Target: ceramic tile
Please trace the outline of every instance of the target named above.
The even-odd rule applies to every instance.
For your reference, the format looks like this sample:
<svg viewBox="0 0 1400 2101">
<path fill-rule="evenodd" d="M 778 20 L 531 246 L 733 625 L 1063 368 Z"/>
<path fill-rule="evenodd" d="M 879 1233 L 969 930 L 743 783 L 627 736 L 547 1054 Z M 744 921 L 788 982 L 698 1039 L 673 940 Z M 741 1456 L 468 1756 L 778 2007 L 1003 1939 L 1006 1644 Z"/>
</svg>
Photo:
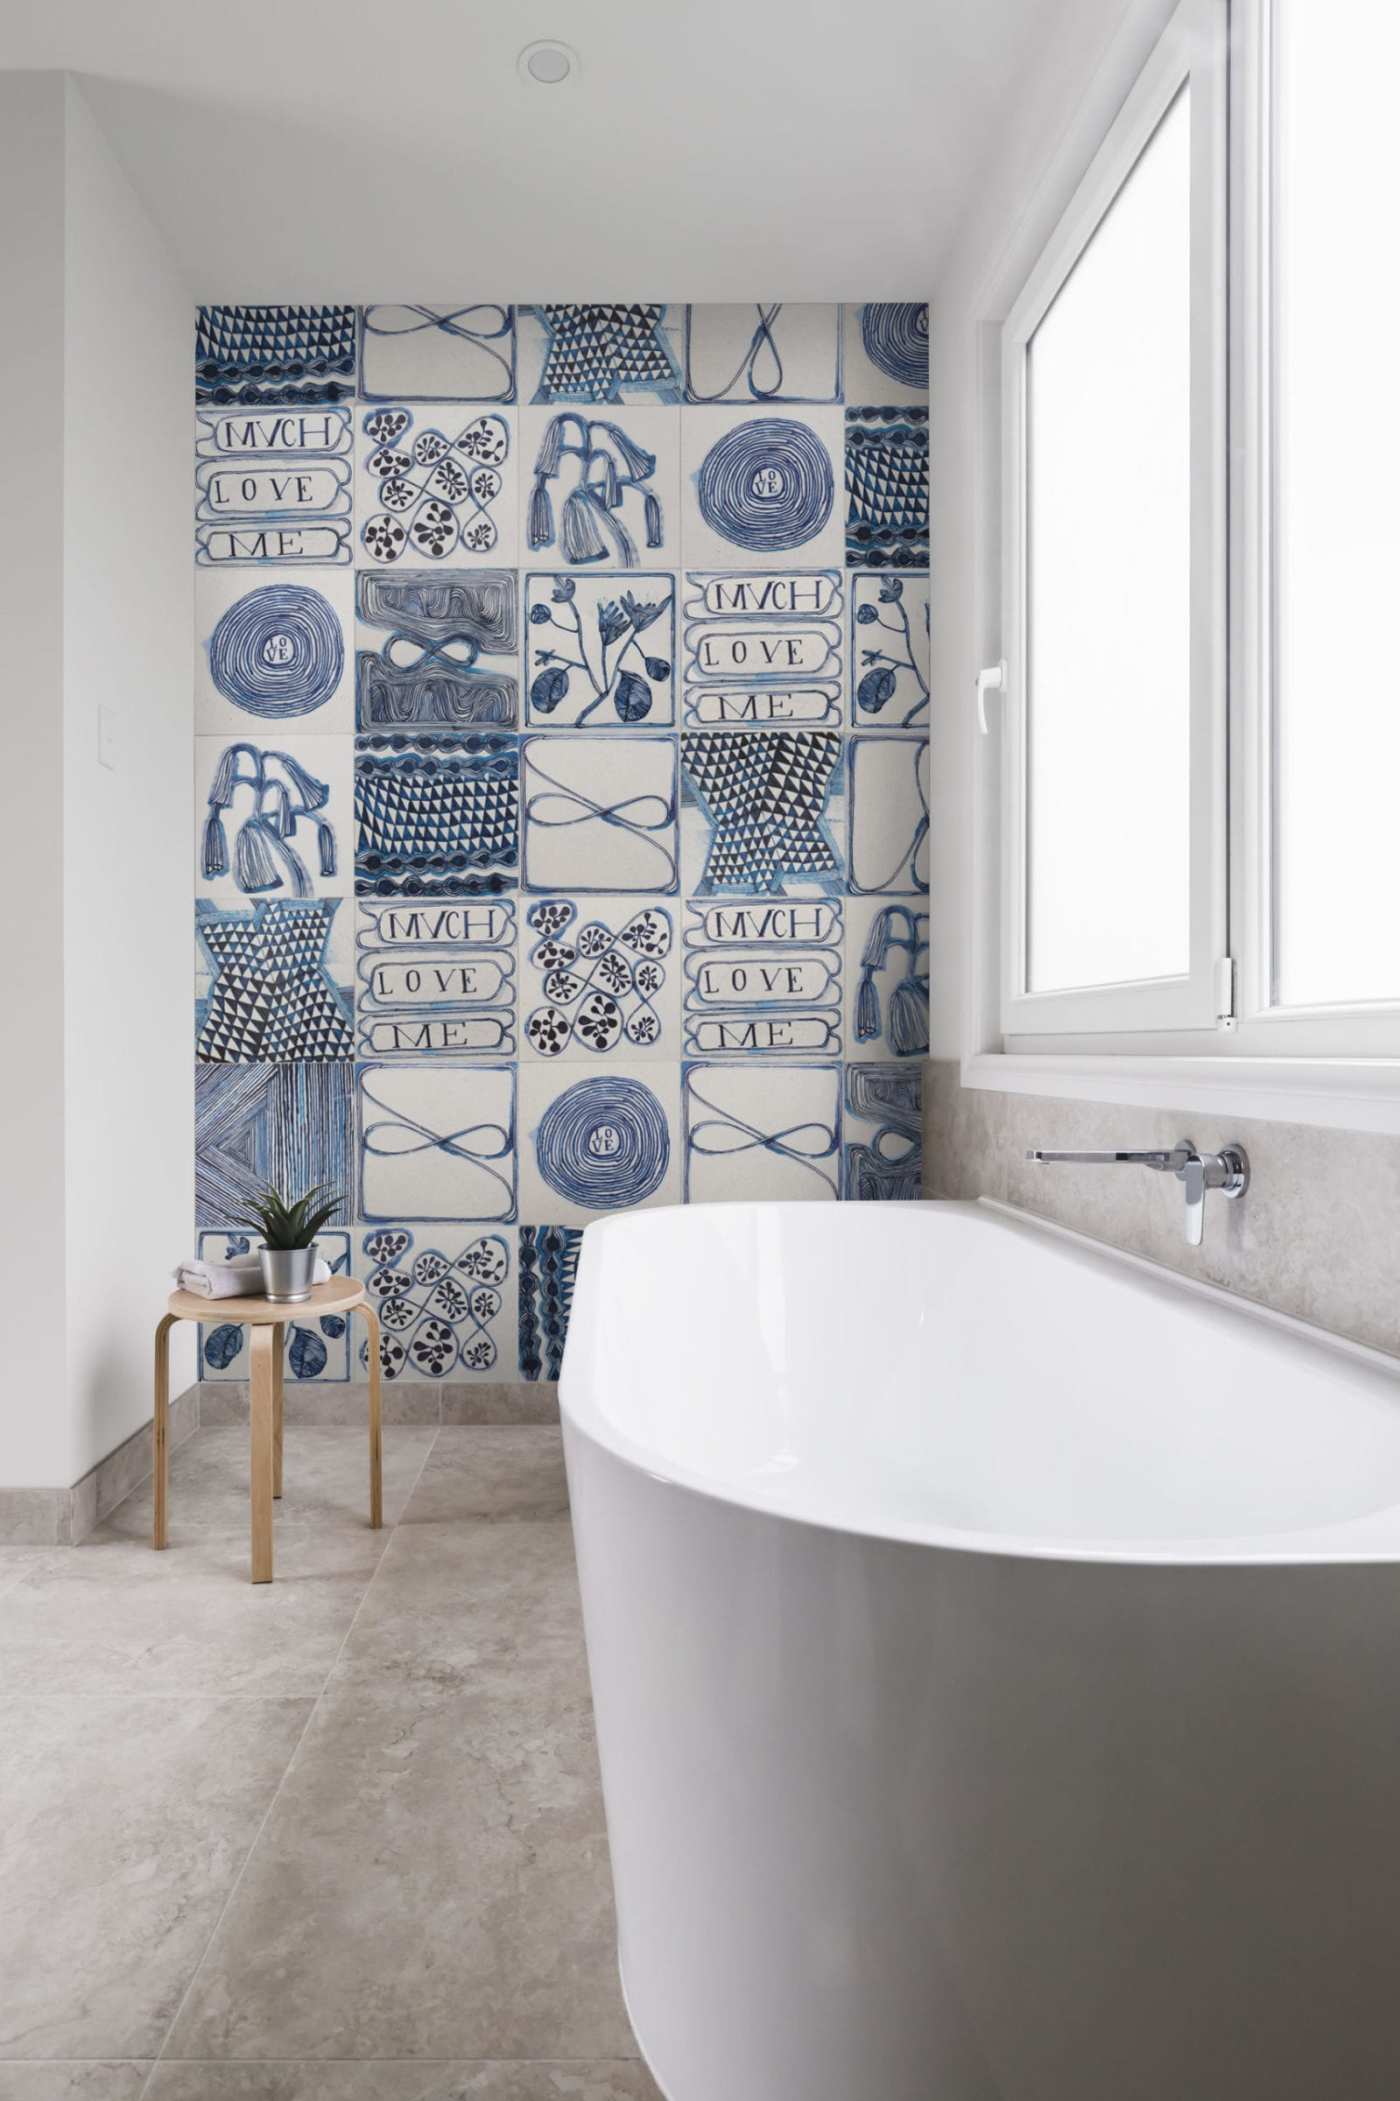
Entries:
<svg viewBox="0 0 1400 2101">
<path fill-rule="evenodd" d="M 561 1371 L 582 1238 L 582 1229 L 559 1225 L 532 1225 L 519 1228 L 519 1366 L 522 1379 L 531 1382 L 556 1382 Z"/>
<path fill-rule="evenodd" d="M 141 2101 L 152 2067 L 146 2060 L 78 2060 L 64 2062 L 0 2063 L 0 2101 Z"/>
<path fill-rule="evenodd" d="M 568 1517 L 568 1500 L 561 1437 L 557 1426 L 448 1427 L 440 1431 L 404 1513 L 405 1524 L 476 1520 L 550 1520 Z"/>
<path fill-rule="evenodd" d="M 302 1698 L 210 1699 L 190 1689 L 179 1698 L 152 1700 L 117 1694 L 106 1698 L 0 1697 L 0 1794 L 6 1808 L 0 1831 L 0 2057 L 155 2058 L 307 1720 L 311 1702 Z M 51 2095 L 116 2096 L 125 2091 L 121 2081 L 61 2083 L 56 2074 Z"/>
<path fill-rule="evenodd" d="M 351 752 L 348 738 L 284 736 L 273 725 L 254 740 L 195 736 L 195 890 L 219 906 L 246 906 L 250 899 L 276 894 L 284 898 L 345 895 L 351 887 Z"/>
<path fill-rule="evenodd" d="M 622 570 L 574 575 L 533 571 L 525 577 L 526 719 L 533 729 L 631 727 L 644 722 L 653 727 L 669 726 L 675 719 L 676 579 L 668 573 Z"/>
<path fill-rule="evenodd" d="M 926 574 L 851 573 L 850 720 L 856 728 L 900 730 L 928 726 L 930 702 L 929 580 Z"/>
<path fill-rule="evenodd" d="M 355 578 L 355 718 L 361 730 L 515 728 L 519 719 L 519 632 L 517 571 L 505 568 L 432 568 L 416 567 L 359 571 Z"/>
<path fill-rule="evenodd" d="M 690 407 L 682 415 L 683 543 L 687 568 L 720 570 L 741 563 L 748 569 L 787 569 L 793 564 L 831 567 L 840 564 L 842 523 L 839 501 L 843 436 L 842 411 L 837 407 L 743 409 Z"/>
<path fill-rule="evenodd" d="M 604 1069 L 581 1076 L 575 1063 L 523 1064 L 520 1069 L 520 1215 L 527 1224 L 548 1220 L 577 1226 L 612 1211 L 681 1201 L 681 1175 L 678 1141 L 679 1069 L 676 1063 L 609 1062 Z"/>
<path fill-rule="evenodd" d="M 356 308 L 350 305 L 271 304 L 210 305 L 197 308 L 195 351 L 195 400 L 260 408 L 268 405 L 334 403 L 354 393 L 355 377 Z"/>
<path fill-rule="evenodd" d="M 848 1063 L 844 1069 L 845 1111 L 843 1128 L 844 1194 L 850 1200 L 918 1200 L 922 1194 L 921 1063 L 913 1060 L 900 1064 Z"/>
<path fill-rule="evenodd" d="M 559 1371 L 576 1236 L 589 1219 L 635 1203 L 842 1189 L 842 1113 L 868 1149 L 882 1126 L 852 1108 L 840 1060 L 878 1067 L 923 1054 L 928 967 L 927 310 L 893 304 L 510 304 L 451 299 L 348 307 L 206 309 L 196 436 L 198 940 L 198 1221 L 212 1233 L 233 1230 L 257 1181 L 333 1183 L 354 1207 L 357 1267 L 410 1285 L 385 1292 L 389 1414 L 477 1417 L 491 1391 L 548 1384 Z M 339 1335 L 294 1331 L 301 1371 L 287 1383 L 300 1418 L 331 1420 L 342 1404 L 310 1389 L 361 1385 L 363 1341 L 353 1322 Z M 242 1391 L 246 1341 L 230 1332 L 209 1358 L 203 1378 Z M 788 1071 L 810 1112 L 793 1136 L 773 1092 Z M 461 1260 L 497 1240 L 503 1274 L 460 1279 Z M 691 1098 L 698 1086 L 724 1098 L 719 1117 Z"/>
<path fill-rule="evenodd" d="M 776 1057 L 840 1055 L 842 1040 L 842 963 L 843 901 L 833 899 L 786 901 L 768 898 L 745 900 L 692 900 L 685 906 L 684 967 L 684 1042 L 687 1055 Z"/>
<path fill-rule="evenodd" d="M 841 895 L 846 888 L 845 837 L 846 784 L 843 739 L 836 730 L 766 729 L 686 731 L 680 737 L 683 786 L 682 823 L 682 868 L 686 893 L 692 897 L 773 895 L 787 898 Z"/>
<path fill-rule="evenodd" d="M 519 740 L 507 731 L 446 734 L 400 732 L 357 736 L 354 747 L 355 889 L 360 897 L 460 898 L 496 895 L 515 886 L 519 852 Z"/>
<path fill-rule="evenodd" d="M 377 1581 L 336 1663 L 327 1693 L 377 1695 L 388 1701 L 405 1692 L 475 1703 L 484 1723 L 496 1726 L 513 1712 L 518 1716 L 517 1741 L 525 1754 L 530 1746 L 523 1731 L 544 1709 L 560 1717 L 587 1718 L 589 1691 L 572 1531 L 563 1519 L 500 1524 L 488 1519 L 449 1519 L 397 1527 Z M 465 1428 L 453 1436 L 467 1441 L 481 1433 Z"/>
<path fill-rule="evenodd" d="M 72 1491 L 34 1487 L 30 1488 L 0 1488 L 0 1542 L 9 1547 L 32 1546 L 56 1546 L 70 1537 Z"/>
<path fill-rule="evenodd" d="M 366 1064 L 356 1068 L 358 1215 L 367 1224 L 394 1224 L 405 1219 L 485 1224 L 510 1223 L 516 1218 L 516 1074 L 514 1066 L 451 1064 L 426 1060 L 404 1065 Z"/>
<path fill-rule="evenodd" d="M 32 1544 L 10 1543 L 0 1539 L 0 1598 L 29 1574 L 45 1569 L 55 1552 L 64 1551 L 55 1544 Z"/>
<path fill-rule="evenodd" d="M 604 1829 L 567 1525 L 460 1523 L 405 1526 L 412 1539 L 320 1704 L 168 2042 L 171 2056 L 274 2059 L 320 2057 L 554 2058 L 621 2055 L 633 2046 L 618 1992 Z M 366 1833 L 373 1833 L 373 1900 L 364 1901 Z"/>
<path fill-rule="evenodd" d="M 583 304 L 541 303 L 519 308 L 517 320 L 519 351 L 518 392 L 521 401 L 554 404 L 638 404 L 679 402 L 682 396 L 681 351 L 682 308 L 662 302 L 626 303 Z"/>
<path fill-rule="evenodd" d="M 522 557 L 533 565 L 589 574 L 595 564 L 626 571 L 679 566 L 682 528 L 679 475 L 680 413 L 674 408 L 627 403 L 614 407 L 560 405 L 521 408 Z"/>
<path fill-rule="evenodd" d="M 1191 1136 L 1205 1152 L 1239 1141 L 1249 1154 L 1254 1184 L 1250 1197 L 1209 1212 L 1202 1246 L 1189 1247 L 1182 1232 L 1181 1189 L 1168 1175 L 1106 1175 L 1090 1167 L 1038 1168 L 1023 1157 L 1030 1146 L 1063 1149 L 1170 1146 L 1183 1135 L 1180 1114 L 1101 1102 L 1071 1102 L 963 1088 L 957 1061 L 936 1059 L 924 1062 L 927 1194 L 963 1198 L 987 1195 L 1393 1355 L 1400 1354 L 1400 1305 L 1391 1286 L 1400 1214 L 1400 1144 L 1364 1134 L 1262 1120 L 1192 1117 Z"/>
<path fill-rule="evenodd" d="M 322 569 L 350 565 L 353 498 L 352 428 L 348 409 L 331 406 L 246 405 L 207 407 L 196 414 L 195 515 L 195 568 L 226 570 L 245 576 L 245 590 L 257 583 L 249 571 Z"/>
<path fill-rule="evenodd" d="M 343 1382 L 349 1379 L 353 1324 L 359 1317 L 333 1313 L 315 1315 L 289 1307 L 284 1342 L 284 1380 L 286 1387 L 314 1381 Z M 198 1376 L 202 1381 L 243 1380 L 250 1378 L 249 1331 L 242 1323 L 219 1321 L 217 1301 L 211 1302 L 210 1319 L 199 1324 Z M 260 1236 L 248 1233 L 204 1230 L 197 1235 L 198 1259 L 220 1263 L 257 1250 L 264 1244 Z M 326 1227 L 317 1236 L 318 1253 L 336 1276 L 350 1274 L 351 1235 L 346 1229 Z"/>
<path fill-rule="evenodd" d="M 312 1426 L 289 1420 L 284 1431 L 284 1490 L 276 1506 L 277 1537 L 312 1529 L 323 1543 L 337 1533 L 361 1537 L 367 1533 L 369 1482 L 366 1393 L 355 1426 Z M 172 1544 L 166 1555 L 217 1537 L 246 1542 L 249 1524 L 249 1441 L 246 1420 L 240 1424 L 206 1425 L 172 1457 L 169 1506 Z M 411 1426 L 391 1423 L 385 1426 L 383 1452 L 384 1524 L 398 1523 L 437 1434 L 437 1424 Z M 152 1489 L 147 1479 L 108 1517 L 103 1528 L 103 1541 L 130 1540 L 150 1551 Z M 113 1580 L 125 1581 L 131 1571 L 126 1562 L 112 1561 Z"/>
<path fill-rule="evenodd" d="M 315 1431 L 304 1435 L 353 1437 L 360 1447 L 358 1502 L 331 1528 L 322 1498 L 316 1522 L 275 1524 L 275 1581 L 265 1586 L 249 1582 L 246 1437 L 230 1431 L 228 1474 L 220 1488 L 201 1492 L 191 1513 L 174 1493 L 171 1506 L 171 1546 L 157 1554 L 149 1544 L 150 1491 L 145 1487 L 78 1547 L 64 1549 L 61 1561 L 24 1579 L 6 1594 L 0 1622 L 0 1683 L 10 1694 L 201 1695 L 315 1696 L 320 1690 L 384 1551 L 388 1533 L 368 1529 L 367 1443 L 362 1434 Z M 205 1531 L 198 1517 L 222 1497 L 230 1529 Z M 292 1508 L 301 1501 L 301 1488 L 291 1486 Z"/>
<path fill-rule="evenodd" d="M 316 2060 L 274 2064 L 162 2063 L 155 2072 L 145 2101 L 663 2101 L 640 2059 L 572 2060 L 561 2063 L 518 2061 L 434 2063 L 415 2058 L 362 2064 Z M 63 2101 L 66 2089 L 52 2093 L 36 2089 L 32 2101 Z M 31 2101 L 27 2089 L 15 2095 L 15 2101 Z"/>
<path fill-rule="evenodd" d="M 841 1067 L 836 1064 L 760 1063 L 752 1060 L 731 1063 L 687 1062 L 683 1072 L 686 1201 L 792 1201 L 835 1200 L 841 1193 Z"/>
<path fill-rule="evenodd" d="M 195 1056 L 205 1062 L 242 1063 L 334 1060 L 353 1056 L 352 909 L 343 898 L 256 899 L 244 906 L 225 908 L 204 897 L 196 899 Z"/>
<path fill-rule="evenodd" d="M 195 731 L 229 737 L 270 734 L 269 725 L 295 724 L 297 734 L 343 732 L 351 727 L 353 681 L 350 642 L 354 582 L 348 570 L 332 568 L 318 573 L 289 570 L 254 580 L 238 569 L 197 570 L 195 590 Z"/>
<path fill-rule="evenodd" d="M 679 1053 L 679 978 L 676 905 L 669 899 L 549 897 L 525 904 L 521 942 L 521 1057 L 527 1060 L 612 1063 L 616 1057 L 674 1059 Z"/>
<path fill-rule="evenodd" d="M 522 739 L 523 888 L 536 895 L 673 894 L 679 885 L 677 739 L 667 734 L 622 733 L 596 734 L 590 730 L 564 736 L 534 735 Z"/>
<path fill-rule="evenodd" d="M 367 1376 L 358 1360 L 352 1367 L 358 1375 L 346 1383 L 305 1382 L 287 1386 L 284 1395 L 285 1421 L 308 1427 L 353 1428 L 361 1432 L 368 1421 L 369 1402 Z M 381 1409 L 385 1426 L 435 1427 L 443 1417 L 440 1402 L 448 1390 L 431 1383 L 398 1381 L 381 1384 Z M 199 1393 L 202 1426 L 248 1425 L 249 1397 L 247 1381 L 203 1382 Z M 362 1347 L 358 1319 L 352 1333 L 357 1361 Z M 470 1419 L 492 1420 L 492 1414 L 477 1414 Z"/>
<path fill-rule="evenodd" d="M 425 1059 L 454 1061 L 473 1054 L 496 1058 L 513 1055 L 516 1047 L 516 902 L 513 898 L 359 900 L 357 903 L 357 1048 L 362 1056 L 394 1062 Z"/>
<path fill-rule="evenodd" d="M 378 567 L 420 567 L 425 564 L 515 566 L 518 546 L 518 475 L 516 410 L 506 407 L 479 407 L 454 401 L 408 403 L 400 399 L 357 409 L 357 562 Z"/>
<path fill-rule="evenodd" d="M 929 437 L 927 408 L 880 404 L 847 407 L 845 434 L 845 518 L 846 558 L 849 566 L 876 570 L 926 570 L 929 558 Z"/>
<path fill-rule="evenodd" d="M 360 311 L 359 394 L 367 403 L 510 402 L 515 398 L 515 313 L 510 305 L 458 300 L 411 304 L 369 304 Z"/>
<path fill-rule="evenodd" d="M 873 302 L 847 305 L 844 310 L 844 389 L 846 402 L 927 403 L 929 390 L 928 307 L 920 303 Z"/>
<path fill-rule="evenodd" d="M 844 626 L 845 586 L 839 570 L 795 570 L 752 573 L 743 571 L 689 572 L 683 595 L 683 720 L 688 727 L 747 726 L 770 724 L 841 727 L 846 657 Z"/>
<path fill-rule="evenodd" d="M 848 1057 L 879 1061 L 926 1057 L 929 1043 L 929 916 L 921 900 L 893 901 L 872 897 L 846 900 L 845 959 L 847 995 L 846 1049 Z"/>
<path fill-rule="evenodd" d="M 687 305 L 685 324 L 686 399 L 691 403 L 831 403 L 842 398 L 842 349 L 841 308 L 831 303 L 751 303 Z"/>
<path fill-rule="evenodd" d="M 153 1425 L 148 1422 L 126 1439 L 93 1468 L 74 1489 L 76 1503 L 78 1489 L 83 1489 L 82 1531 L 73 1531 L 73 1541 L 80 1544 L 100 1520 L 109 1516 L 130 1497 L 140 1492 L 151 1477 L 153 1462 Z M 198 1382 L 171 1397 L 169 1413 L 169 1450 L 173 1456 L 199 1430 L 200 1417 Z"/>
<path fill-rule="evenodd" d="M 516 1317 L 514 1234 L 419 1223 L 376 1226 L 356 1233 L 356 1273 L 362 1277 L 381 1326 L 381 1368 L 386 1379 L 458 1382 L 477 1377 L 499 1383 L 515 1377 Z M 361 1343 L 356 1359 L 365 1360 L 367 1346 Z"/>
<path fill-rule="evenodd" d="M 929 776 L 930 751 L 927 739 L 919 736 L 855 736 L 848 741 L 849 882 L 852 895 L 923 897 L 928 892 Z"/>
<path fill-rule="evenodd" d="M 352 1067 L 341 1061 L 315 1063 L 195 1064 L 195 1115 L 196 1221 L 203 1226 L 239 1230 L 260 1190 L 270 1182 L 283 1191 L 321 1185 L 344 1196 L 350 1191 L 352 1099 Z"/>
<path fill-rule="evenodd" d="M 445 1385 L 440 1391 L 442 1426 L 469 1426 L 558 1424 L 560 1417 L 556 1382 L 522 1366 L 521 1382 L 494 1385 L 483 1381 Z M 522 1251 L 521 1264 L 523 1277 L 525 1258 Z"/>
</svg>

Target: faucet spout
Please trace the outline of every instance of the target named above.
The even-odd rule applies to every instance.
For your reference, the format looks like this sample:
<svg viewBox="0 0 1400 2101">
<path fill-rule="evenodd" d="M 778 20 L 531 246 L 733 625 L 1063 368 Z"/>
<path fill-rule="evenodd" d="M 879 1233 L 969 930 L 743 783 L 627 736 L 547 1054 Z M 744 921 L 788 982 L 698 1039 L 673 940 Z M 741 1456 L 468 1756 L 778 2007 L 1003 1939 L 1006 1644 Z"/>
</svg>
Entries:
<svg viewBox="0 0 1400 2101">
<path fill-rule="evenodd" d="M 1042 1164 L 1060 1163 L 1104 1165 L 1109 1164 L 1138 1164 L 1160 1171 L 1180 1173 L 1190 1155 L 1190 1147 L 1184 1144 L 1170 1149 L 1095 1151 L 1062 1151 L 1042 1149 L 1029 1149 L 1025 1156 L 1028 1160 Z"/>
<path fill-rule="evenodd" d="M 1191 1140 L 1182 1140 L 1174 1147 L 1136 1150 L 1060 1151 L 1037 1148 L 1027 1150 L 1026 1159 L 1039 1164 L 1134 1164 L 1173 1174 L 1182 1183 L 1185 1201 L 1185 1239 L 1190 1246 L 1200 1246 L 1203 1240 L 1206 1191 L 1214 1189 L 1231 1200 L 1243 1195 L 1250 1181 L 1249 1163 L 1242 1145 L 1229 1144 L 1218 1153 L 1201 1154 Z"/>
</svg>

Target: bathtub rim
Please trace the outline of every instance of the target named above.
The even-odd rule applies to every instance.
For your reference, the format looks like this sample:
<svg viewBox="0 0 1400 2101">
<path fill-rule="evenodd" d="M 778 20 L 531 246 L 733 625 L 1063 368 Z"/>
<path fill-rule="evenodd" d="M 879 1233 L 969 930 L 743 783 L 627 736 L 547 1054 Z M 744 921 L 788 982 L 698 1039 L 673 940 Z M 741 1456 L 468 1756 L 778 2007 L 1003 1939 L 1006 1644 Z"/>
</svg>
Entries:
<svg viewBox="0 0 1400 2101">
<path fill-rule="evenodd" d="M 571 1373 L 567 1340 L 559 1384 L 560 1413 L 566 1430 L 586 1439 L 619 1464 L 653 1482 L 784 1525 L 799 1526 L 835 1537 L 1005 1559 L 1152 1567 L 1250 1568 L 1400 1563 L 1400 1501 L 1328 1525 L 1269 1533 L 1173 1537 L 1081 1538 L 966 1530 L 938 1524 L 890 1521 L 880 1527 L 776 1506 L 732 1483 L 717 1483 L 659 1452 L 648 1452 L 618 1434 L 593 1402 L 584 1374 Z M 1065 1243 L 1092 1266 L 1133 1273 L 1142 1285 L 1169 1298 L 1182 1294 L 1210 1306 L 1219 1316 L 1260 1326 L 1274 1336 L 1384 1381 L 1400 1411 L 1400 1358 L 1011 1205 L 986 1197 L 975 1199 L 920 1199 L 908 1208 L 994 1216 L 1015 1232 Z M 644 1212 L 629 1212 L 591 1222 L 584 1232 L 601 1236 Z M 707 1212 L 810 1208 L 734 1202 L 703 1206 Z M 692 1207 L 672 1205 L 654 1208 L 681 1212 Z"/>
</svg>

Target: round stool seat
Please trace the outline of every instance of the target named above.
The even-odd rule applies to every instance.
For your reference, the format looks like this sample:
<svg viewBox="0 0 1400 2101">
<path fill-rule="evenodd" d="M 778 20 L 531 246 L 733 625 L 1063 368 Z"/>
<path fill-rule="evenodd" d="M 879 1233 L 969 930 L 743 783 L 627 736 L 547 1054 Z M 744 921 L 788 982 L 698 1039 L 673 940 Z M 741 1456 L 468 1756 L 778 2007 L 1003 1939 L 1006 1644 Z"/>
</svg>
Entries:
<svg viewBox="0 0 1400 2101">
<path fill-rule="evenodd" d="M 178 1289 L 170 1294 L 168 1310 L 173 1317 L 184 1320 L 230 1322 L 253 1325 L 286 1323 L 305 1317 L 332 1312 L 347 1312 L 365 1301 L 364 1283 L 351 1278 L 336 1277 L 312 1287 L 309 1297 L 293 1302 L 273 1302 L 262 1295 L 212 1298 Z"/>
</svg>

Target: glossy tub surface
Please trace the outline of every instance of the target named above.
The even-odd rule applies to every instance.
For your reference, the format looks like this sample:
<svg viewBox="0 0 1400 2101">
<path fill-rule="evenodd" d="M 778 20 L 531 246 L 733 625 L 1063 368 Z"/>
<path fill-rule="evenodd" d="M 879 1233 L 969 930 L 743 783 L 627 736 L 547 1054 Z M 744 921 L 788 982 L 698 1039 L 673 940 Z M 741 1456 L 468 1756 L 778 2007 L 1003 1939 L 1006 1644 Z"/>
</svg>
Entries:
<svg viewBox="0 0 1400 2101">
<path fill-rule="evenodd" d="M 981 1205 L 702 1206 L 631 1214 L 587 1230 L 560 1392 L 618 1904 L 621 1969 L 639 2042 L 668 2101 L 1378 2101 L 1400 2095 L 1400 1384 L 1389 1361 Z"/>
</svg>

